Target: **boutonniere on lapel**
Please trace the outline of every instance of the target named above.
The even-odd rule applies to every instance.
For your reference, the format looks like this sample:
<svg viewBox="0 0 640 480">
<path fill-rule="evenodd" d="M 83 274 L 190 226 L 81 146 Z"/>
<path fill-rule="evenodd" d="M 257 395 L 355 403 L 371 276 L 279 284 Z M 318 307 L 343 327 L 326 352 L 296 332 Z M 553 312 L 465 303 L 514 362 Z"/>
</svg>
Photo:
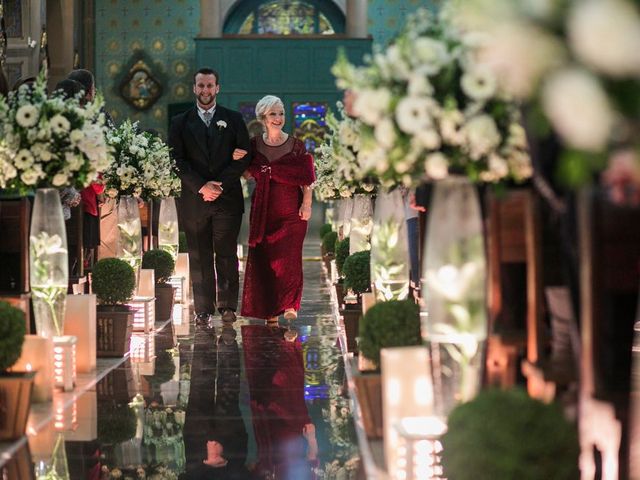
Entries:
<svg viewBox="0 0 640 480">
<path fill-rule="evenodd" d="M 227 127 L 227 123 L 223 120 L 218 120 L 216 123 L 217 126 L 219 131 L 221 131 Z"/>
</svg>

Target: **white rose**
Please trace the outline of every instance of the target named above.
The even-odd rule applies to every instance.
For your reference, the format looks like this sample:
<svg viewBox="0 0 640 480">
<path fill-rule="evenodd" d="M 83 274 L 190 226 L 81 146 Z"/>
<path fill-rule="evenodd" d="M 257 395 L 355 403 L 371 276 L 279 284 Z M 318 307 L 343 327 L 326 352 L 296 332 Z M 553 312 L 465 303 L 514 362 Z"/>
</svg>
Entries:
<svg viewBox="0 0 640 480">
<path fill-rule="evenodd" d="M 32 185 L 36 184 L 37 180 L 38 180 L 39 176 L 38 172 L 34 169 L 29 169 L 21 174 L 20 177 L 23 183 L 27 185 Z"/>
<path fill-rule="evenodd" d="M 505 177 L 509 174 L 509 169 L 507 161 L 503 158 L 497 155 L 491 155 L 489 158 L 488 167 L 491 172 L 496 179 L 501 179 Z"/>
<path fill-rule="evenodd" d="M 67 183 L 68 175 L 64 173 L 59 173 L 55 175 L 54 176 L 52 182 L 53 185 L 57 187 L 61 187 Z"/>
<path fill-rule="evenodd" d="M 573 68 L 560 71 L 551 76 L 543 87 L 542 100 L 543 108 L 553 127 L 570 147 L 591 151 L 599 151 L 605 148 L 614 123 L 614 115 L 605 92 L 595 77 L 586 71 Z"/>
<path fill-rule="evenodd" d="M 413 51 L 411 57 L 412 65 L 419 67 L 428 75 L 432 75 L 438 73 L 441 69 L 443 65 L 449 61 L 449 57 L 446 46 L 443 42 L 430 38 L 424 37 L 420 37 L 412 43 Z"/>
<path fill-rule="evenodd" d="M 52 131 L 57 134 L 63 134 L 68 132 L 71 126 L 69 121 L 63 115 L 57 114 L 50 119 L 50 123 Z"/>
<path fill-rule="evenodd" d="M 345 145 L 350 146 L 354 144 L 357 138 L 357 134 L 351 127 L 347 121 L 340 123 L 339 132 L 339 138 L 341 143 Z"/>
<path fill-rule="evenodd" d="M 509 127 L 508 145 L 512 147 L 522 149 L 526 149 L 528 144 L 527 145 L 526 133 L 523 127 L 518 123 L 512 123 Z"/>
<path fill-rule="evenodd" d="M 43 145 L 43 146 L 39 153 L 39 157 L 43 162 L 47 162 L 51 160 L 53 158 L 53 154 L 47 149 L 48 147 L 47 145 Z"/>
<path fill-rule="evenodd" d="M 84 137 L 85 136 L 83 130 L 73 129 L 70 134 L 70 138 L 71 142 L 75 144 L 80 142 Z"/>
<path fill-rule="evenodd" d="M 39 111 L 36 106 L 30 105 L 24 105 L 17 110 L 16 117 L 16 121 L 21 127 L 28 128 L 35 126 L 37 124 L 39 117 Z"/>
<path fill-rule="evenodd" d="M 377 123 L 374 129 L 374 135 L 378 144 L 387 150 L 391 149 L 393 147 L 397 137 L 394 124 L 390 119 L 386 118 Z"/>
<path fill-rule="evenodd" d="M 494 120 L 488 115 L 484 114 L 471 118 L 463 128 L 467 140 L 471 159 L 477 160 L 484 155 L 488 154 L 499 145 L 501 138 Z"/>
<path fill-rule="evenodd" d="M 389 69 L 394 79 L 399 80 L 406 80 L 411 75 L 411 69 L 408 63 L 403 59 L 401 49 L 396 45 L 392 45 L 387 48 L 386 54 L 386 58 Z"/>
<path fill-rule="evenodd" d="M 106 194 L 111 198 L 116 198 L 118 195 L 118 190 L 114 188 L 111 188 L 107 190 Z"/>
<path fill-rule="evenodd" d="M 516 151 L 511 152 L 507 160 L 512 175 L 516 180 L 521 181 L 530 178 L 533 174 L 533 170 L 528 153 L 516 150 Z"/>
<path fill-rule="evenodd" d="M 366 123 L 370 125 L 374 125 L 388 109 L 391 99 L 390 91 L 384 88 L 374 89 L 376 90 L 367 89 L 360 91 L 354 100 L 353 109 L 356 116 L 360 118 Z"/>
<path fill-rule="evenodd" d="M 397 105 L 395 113 L 398 125 L 401 130 L 408 134 L 415 134 L 425 129 L 431 128 L 433 123 L 430 113 L 430 108 L 433 103 L 432 100 L 426 97 L 405 97 Z"/>
<path fill-rule="evenodd" d="M 414 72 L 409 76 L 409 80 L 407 90 L 409 96 L 429 96 L 433 95 L 434 91 L 433 86 L 429 82 L 426 75 L 421 75 Z"/>
<path fill-rule="evenodd" d="M 464 115 L 458 110 L 445 110 L 442 114 L 439 120 L 442 139 L 447 143 L 451 145 L 461 145 L 464 141 L 464 134 L 461 129 L 461 127 L 464 122 Z"/>
<path fill-rule="evenodd" d="M 436 179 L 436 180 L 445 178 L 448 174 L 448 170 L 449 162 L 445 155 L 440 152 L 436 152 L 428 155 L 425 160 L 425 172 L 429 178 Z"/>
<path fill-rule="evenodd" d="M 420 130 L 415 136 L 416 140 L 425 148 L 429 150 L 435 150 L 440 148 L 441 144 L 441 138 L 437 131 L 432 128 Z"/>
<path fill-rule="evenodd" d="M 632 2 L 619 0 L 586 0 L 588 1 L 572 2 L 573 7 L 570 12 L 567 24 L 570 44 L 577 56 L 587 64 L 607 74 L 618 77 L 640 74 L 640 16 L 637 9 Z"/>
</svg>

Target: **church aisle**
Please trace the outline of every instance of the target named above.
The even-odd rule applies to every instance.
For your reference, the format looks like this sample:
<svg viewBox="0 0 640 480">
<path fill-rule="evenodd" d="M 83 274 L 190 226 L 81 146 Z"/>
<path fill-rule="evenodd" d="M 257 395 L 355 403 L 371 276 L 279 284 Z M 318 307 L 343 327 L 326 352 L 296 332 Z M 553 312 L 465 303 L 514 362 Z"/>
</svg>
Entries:
<svg viewBox="0 0 640 480">
<path fill-rule="evenodd" d="M 258 320 L 239 317 L 233 325 L 223 325 L 217 316 L 210 327 L 196 326 L 191 312 L 176 306 L 174 320 L 162 328 L 158 323 L 155 335 L 133 334 L 130 358 L 112 370 L 93 387 L 66 405 L 64 411 L 54 412 L 50 423 L 29 438 L 29 450 L 21 449 L 15 459 L 26 453 L 40 472 L 51 471 L 54 465 L 60 477 L 74 480 L 159 478 L 168 479 L 278 479 L 287 480 L 355 478 L 359 463 L 357 443 L 345 388 L 343 364 L 331 311 L 329 291 L 322 276 L 321 263 L 315 259 L 318 244 L 305 245 L 305 289 L 299 319 L 288 329 L 282 319 L 279 328 L 268 327 Z"/>
</svg>

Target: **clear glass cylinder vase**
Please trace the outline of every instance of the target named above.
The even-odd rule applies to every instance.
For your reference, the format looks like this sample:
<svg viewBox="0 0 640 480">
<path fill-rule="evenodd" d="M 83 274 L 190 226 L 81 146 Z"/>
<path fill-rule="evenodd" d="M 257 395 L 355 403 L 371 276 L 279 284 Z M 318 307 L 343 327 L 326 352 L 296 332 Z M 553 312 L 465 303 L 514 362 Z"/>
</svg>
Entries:
<svg viewBox="0 0 640 480">
<path fill-rule="evenodd" d="M 349 253 L 350 255 L 354 253 L 371 249 L 370 239 L 373 228 L 373 201 L 371 195 L 361 194 L 354 195 L 352 215 L 350 221 L 350 235 Z"/>
<path fill-rule="evenodd" d="M 134 271 L 138 272 L 142 259 L 142 239 L 141 224 L 139 208 L 137 199 L 131 196 L 123 196 L 119 198 L 117 214 L 117 225 L 119 234 L 118 251 L 118 257 L 130 264 L 134 269 Z"/>
<path fill-rule="evenodd" d="M 381 301 L 396 300 L 403 300 L 408 297 L 409 289 L 409 262 L 407 228 L 404 212 L 404 204 L 401 192 L 397 189 L 387 193 L 381 191 L 376 198 L 374 218 L 371 240 L 371 278 L 374 285 L 377 299 Z"/>
<path fill-rule="evenodd" d="M 179 239 L 178 216 L 174 198 L 161 198 L 159 214 L 158 233 L 158 245 L 160 249 L 167 251 L 172 255 L 174 261 L 177 259 Z"/>
<path fill-rule="evenodd" d="M 477 190 L 466 177 L 449 177 L 435 183 L 429 215 L 428 232 L 425 247 L 426 253 L 422 271 L 422 283 L 424 302 L 421 308 L 421 324 L 422 336 L 430 350 L 434 387 L 435 407 L 438 414 L 445 418 L 457 404 L 472 399 L 479 390 L 482 376 L 483 356 L 487 334 L 486 289 L 486 262 L 481 210 Z"/>
<path fill-rule="evenodd" d="M 331 224 L 334 231 L 337 231 L 337 216 L 335 206 L 335 200 L 329 200 L 324 202 L 325 206 L 324 213 L 324 224 Z"/>
<path fill-rule="evenodd" d="M 70 475 L 65 445 L 65 438 L 63 433 L 57 433 L 52 455 L 48 462 L 42 461 L 36 463 L 35 470 L 36 480 L 70 480 Z"/>
<path fill-rule="evenodd" d="M 64 334 L 64 323 L 66 299 L 68 284 L 68 254 L 66 233 L 59 193 L 58 189 L 50 188 L 43 188 L 36 191 L 30 229 L 30 254 L 29 258 L 31 291 L 37 334 L 44 337 L 60 336 Z"/>
<path fill-rule="evenodd" d="M 350 235 L 350 220 L 353 209 L 353 197 L 343 198 L 339 200 L 338 213 L 338 229 L 337 231 L 339 239 L 344 239 Z"/>
</svg>

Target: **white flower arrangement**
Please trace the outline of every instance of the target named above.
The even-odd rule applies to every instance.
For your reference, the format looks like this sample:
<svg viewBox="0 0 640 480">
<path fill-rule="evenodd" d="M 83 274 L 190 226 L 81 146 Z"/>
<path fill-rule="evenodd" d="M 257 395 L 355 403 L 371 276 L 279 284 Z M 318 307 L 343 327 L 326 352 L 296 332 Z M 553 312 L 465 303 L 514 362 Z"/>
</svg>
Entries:
<svg viewBox="0 0 640 480">
<path fill-rule="evenodd" d="M 7 98 L 0 95 L 0 188 L 25 193 L 36 188 L 73 186 L 81 189 L 98 177 L 98 173 L 109 167 L 113 157 L 105 139 L 106 131 L 104 114 L 100 112 L 103 103 L 100 97 L 83 106 L 78 98 L 64 99 L 58 96 L 47 97 L 45 80 L 41 75 L 34 85 L 24 85 L 16 92 L 10 92 Z"/>
<path fill-rule="evenodd" d="M 217 124 L 219 130 L 221 130 L 227 127 L 227 125 L 226 121 L 222 120 L 218 120 L 216 123 L 216 126 Z"/>
<path fill-rule="evenodd" d="M 498 82 L 492 71 L 483 66 L 476 55 L 477 38 L 453 28 L 448 20 L 446 11 L 436 18 L 426 10 L 418 10 L 408 21 L 406 27 L 384 52 L 378 51 L 365 60 L 366 66 L 356 67 L 348 62 L 342 53 L 332 70 L 337 79 L 338 87 L 351 91 L 355 98 L 351 113 L 356 119 L 358 147 L 348 167 L 340 165 L 339 170 L 353 171 L 356 180 L 376 175 L 385 188 L 398 184 L 411 185 L 425 176 L 432 179 L 444 178 L 449 172 L 464 173 L 473 181 L 494 182 L 509 180 L 522 181 L 530 177 L 532 172 L 526 152 L 526 142 L 514 141 L 525 137 L 519 122 L 519 113 L 514 103 L 498 89 Z"/>
<path fill-rule="evenodd" d="M 314 191 L 319 200 L 324 200 L 344 198 L 348 198 L 358 193 L 375 193 L 376 186 L 372 182 L 362 181 L 356 171 L 356 153 L 359 149 L 357 121 L 345 115 L 342 104 L 338 101 L 337 106 L 342 118 L 340 121 L 332 112 L 328 112 L 326 119 L 328 130 L 324 137 L 324 141 L 317 149 L 317 154 L 315 158 L 316 180 L 314 187 Z"/>
<path fill-rule="evenodd" d="M 112 198 L 124 195 L 130 195 L 145 199 L 177 196 L 180 191 L 180 181 L 175 170 L 175 162 L 170 158 L 169 148 L 161 139 L 146 132 L 141 133 L 137 132 L 137 123 L 132 124 L 128 119 L 116 129 L 109 132 L 107 139 L 109 143 L 115 149 L 115 160 L 110 169 L 103 175 L 107 195 Z"/>
<path fill-rule="evenodd" d="M 522 102 L 533 115 L 528 115 L 527 122 L 540 139 L 548 136 L 539 132 L 555 132 L 562 145 L 556 172 L 565 184 L 576 187 L 592 179 L 593 173 L 605 167 L 612 151 L 626 149 L 637 150 L 640 146 L 638 131 L 638 105 L 640 93 L 640 7 L 633 0 L 567 0 L 536 2 L 521 0 L 472 0 L 459 3 L 453 12 L 456 22 L 464 28 L 473 28 L 484 35 L 480 51 L 484 64 L 492 69 L 501 87 Z M 636 166 L 640 169 L 640 155 L 636 155 Z"/>
</svg>

